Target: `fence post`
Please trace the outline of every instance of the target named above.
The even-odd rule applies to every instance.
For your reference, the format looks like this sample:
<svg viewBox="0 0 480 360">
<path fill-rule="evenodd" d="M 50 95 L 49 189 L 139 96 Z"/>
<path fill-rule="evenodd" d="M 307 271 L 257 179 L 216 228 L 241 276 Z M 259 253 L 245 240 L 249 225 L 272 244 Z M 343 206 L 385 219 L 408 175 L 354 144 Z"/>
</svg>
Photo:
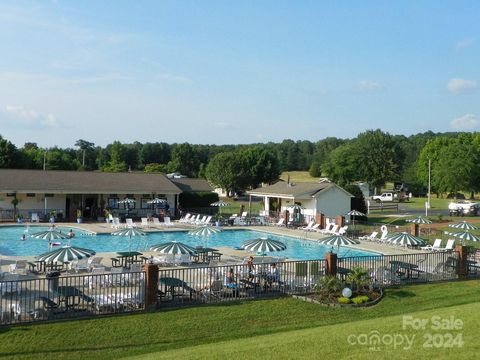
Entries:
<svg viewBox="0 0 480 360">
<path fill-rule="evenodd" d="M 158 265 L 154 264 L 144 264 L 145 278 L 145 307 L 146 311 L 151 311 L 156 309 L 157 305 L 158 284 L 159 278 L 159 270 Z"/>
<path fill-rule="evenodd" d="M 461 245 L 457 245 L 455 248 L 455 252 L 456 251 L 458 255 L 458 259 L 456 271 L 457 274 L 459 279 L 465 279 L 467 275 L 467 249 L 465 246 Z"/>
<path fill-rule="evenodd" d="M 336 276 L 337 272 L 337 254 L 336 254 L 332 252 L 327 252 L 325 256 L 326 264 L 326 275 L 335 276 Z"/>
<path fill-rule="evenodd" d="M 418 237 L 419 235 L 419 225 L 414 223 L 413 222 L 410 226 L 410 231 L 411 235 Z"/>
</svg>

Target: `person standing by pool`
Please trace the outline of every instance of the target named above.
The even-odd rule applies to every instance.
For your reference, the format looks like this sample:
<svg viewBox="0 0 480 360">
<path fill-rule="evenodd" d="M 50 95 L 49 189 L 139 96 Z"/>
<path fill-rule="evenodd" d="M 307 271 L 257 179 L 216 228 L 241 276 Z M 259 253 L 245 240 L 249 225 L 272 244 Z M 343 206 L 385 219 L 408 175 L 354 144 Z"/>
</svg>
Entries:
<svg viewBox="0 0 480 360">
<path fill-rule="evenodd" d="M 247 263 L 248 276 L 249 280 L 253 279 L 254 277 L 254 272 L 255 266 L 253 260 L 253 256 L 249 256 Z"/>
</svg>

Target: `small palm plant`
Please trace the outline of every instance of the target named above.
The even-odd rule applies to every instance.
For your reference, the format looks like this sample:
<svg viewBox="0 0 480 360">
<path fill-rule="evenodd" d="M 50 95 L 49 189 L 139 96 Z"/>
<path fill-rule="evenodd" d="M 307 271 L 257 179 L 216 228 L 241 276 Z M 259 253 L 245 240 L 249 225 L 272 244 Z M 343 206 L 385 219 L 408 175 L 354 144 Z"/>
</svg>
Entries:
<svg viewBox="0 0 480 360">
<path fill-rule="evenodd" d="M 367 270 L 361 267 L 355 267 L 351 269 L 351 271 L 347 277 L 347 284 L 351 284 L 352 290 L 356 290 L 360 292 L 365 290 L 365 288 L 369 286 L 371 281 L 371 278 Z"/>
<path fill-rule="evenodd" d="M 315 292 L 322 298 L 329 299 L 335 297 L 340 292 L 343 287 L 341 280 L 334 276 L 329 275 L 320 277 L 315 285 Z"/>
</svg>

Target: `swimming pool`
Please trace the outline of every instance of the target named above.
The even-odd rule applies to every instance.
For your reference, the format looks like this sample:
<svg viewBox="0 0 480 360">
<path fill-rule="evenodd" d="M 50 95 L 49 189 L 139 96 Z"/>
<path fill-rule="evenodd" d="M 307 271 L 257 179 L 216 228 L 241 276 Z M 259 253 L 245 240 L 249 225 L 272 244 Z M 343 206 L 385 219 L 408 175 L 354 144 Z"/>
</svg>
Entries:
<svg viewBox="0 0 480 360">
<path fill-rule="evenodd" d="M 306 241 L 290 237 L 270 234 L 263 232 L 247 230 L 230 230 L 213 234 L 206 238 L 190 235 L 186 232 L 169 231 L 150 233 L 142 237 L 133 237 L 131 240 L 127 237 L 102 234 L 94 236 L 82 234 L 80 230 L 74 230 L 76 236 L 71 240 L 59 240 L 64 245 L 70 244 L 74 246 L 92 249 L 98 253 L 107 252 L 128 251 L 130 246 L 131 250 L 146 251 L 151 245 L 172 241 L 182 242 L 191 246 L 228 247 L 234 248 L 240 246 L 244 241 L 267 236 L 272 239 L 284 242 L 288 246 L 285 251 L 270 254 L 295 259 L 302 259 L 307 260 L 324 258 L 326 252 L 331 250 L 341 256 L 374 256 L 379 254 L 351 248 L 324 246 L 312 241 Z M 4 256 L 36 256 L 48 251 L 48 240 L 35 239 L 28 235 L 36 232 L 48 230 L 48 227 L 39 227 L 8 226 L 0 228 L 0 254 Z M 56 228 L 66 234 L 71 228 Z M 25 242 L 19 240 L 22 234 L 27 234 Z"/>
</svg>

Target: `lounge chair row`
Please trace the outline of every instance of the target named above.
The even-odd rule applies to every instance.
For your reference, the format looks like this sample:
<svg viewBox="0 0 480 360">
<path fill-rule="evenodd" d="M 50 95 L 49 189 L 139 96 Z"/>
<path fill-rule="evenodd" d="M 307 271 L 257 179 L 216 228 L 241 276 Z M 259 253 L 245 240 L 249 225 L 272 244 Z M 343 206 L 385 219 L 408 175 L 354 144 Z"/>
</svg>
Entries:
<svg viewBox="0 0 480 360">
<path fill-rule="evenodd" d="M 188 213 L 178 221 L 181 223 L 195 225 L 206 225 L 211 223 L 212 217 L 211 215 L 200 215 L 202 214 L 193 215 L 189 213 Z"/>
</svg>

